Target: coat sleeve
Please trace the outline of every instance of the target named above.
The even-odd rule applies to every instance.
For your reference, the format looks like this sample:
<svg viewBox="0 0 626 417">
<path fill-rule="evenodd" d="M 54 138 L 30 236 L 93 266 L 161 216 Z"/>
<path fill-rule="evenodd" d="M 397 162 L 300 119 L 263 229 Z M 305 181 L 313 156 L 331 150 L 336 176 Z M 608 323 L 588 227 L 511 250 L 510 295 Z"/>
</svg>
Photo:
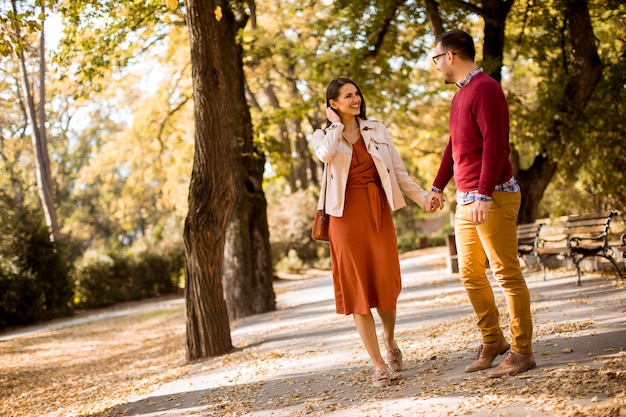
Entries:
<svg viewBox="0 0 626 417">
<path fill-rule="evenodd" d="M 344 125 L 340 123 L 334 123 L 325 129 L 318 129 L 313 133 L 312 142 L 313 150 L 316 157 L 321 161 L 327 163 L 332 160 L 337 151 L 337 147 L 342 137 Z"/>
<path fill-rule="evenodd" d="M 391 156 L 395 176 L 401 191 L 423 209 L 426 207 L 426 199 L 428 192 L 426 191 L 413 180 L 409 175 L 398 151 L 390 136 L 389 132 L 385 126 L 381 125 L 383 129 L 384 135 L 389 144 L 389 149 Z"/>
</svg>

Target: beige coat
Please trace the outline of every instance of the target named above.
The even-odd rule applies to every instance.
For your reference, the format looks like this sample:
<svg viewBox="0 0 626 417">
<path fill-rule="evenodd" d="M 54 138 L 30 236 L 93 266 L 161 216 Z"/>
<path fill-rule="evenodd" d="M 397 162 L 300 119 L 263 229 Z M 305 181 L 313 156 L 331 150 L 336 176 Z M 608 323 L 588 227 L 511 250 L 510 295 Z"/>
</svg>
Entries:
<svg viewBox="0 0 626 417">
<path fill-rule="evenodd" d="M 411 179 L 386 127 L 380 122 L 359 119 L 360 129 L 366 148 L 372 157 L 382 183 L 383 188 L 392 211 L 397 210 L 407 205 L 402 192 L 421 207 L 425 207 L 425 200 L 428 193 Z M 334 123 L 326 129 L 319 129 L 314 132 L 312 140 L 313 149 L 317 158 L 325 163 L 322 186 L 318 203 L 318 209 L 322 209 L 324 205 L 324 193 L 326 197 L 325 211 L 329 214 L 336 217 L 342 217 L 344 207 L 346 186 L 352 155 L 352 145 L 343 136 L 343 123 Z"/>
</svg>

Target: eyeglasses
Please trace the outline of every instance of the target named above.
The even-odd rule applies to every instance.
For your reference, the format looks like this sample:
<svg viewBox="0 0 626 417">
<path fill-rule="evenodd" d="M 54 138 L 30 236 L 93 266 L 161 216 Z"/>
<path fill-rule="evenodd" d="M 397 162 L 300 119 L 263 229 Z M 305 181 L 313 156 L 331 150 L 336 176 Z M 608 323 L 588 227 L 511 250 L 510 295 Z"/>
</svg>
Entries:
<svg viewBox="0 0 626 417">
<path fill-rule="evenodd" d="M 434 63 L 437 65 L 437 59 L 445 55 L 449 52 L 450 52 L 454 55 L 456 55 L 456 53 L 451 51 L 447 51 L 440 54 L 436 55 L 432 57 Z"/>
</svg>

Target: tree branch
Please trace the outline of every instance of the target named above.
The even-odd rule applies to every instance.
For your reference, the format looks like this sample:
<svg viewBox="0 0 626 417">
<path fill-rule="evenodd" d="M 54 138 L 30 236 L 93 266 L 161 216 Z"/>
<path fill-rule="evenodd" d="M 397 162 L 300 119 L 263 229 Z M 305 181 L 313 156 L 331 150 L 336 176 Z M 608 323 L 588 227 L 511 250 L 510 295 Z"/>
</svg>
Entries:
<svg viewBox="0 0 626 417">
<path fill-rule="evenodd" d="M 387 34 L 389 31 L 396 16 L 398 10 L 400 6 L 404 4 L 404 0 L 395 0 L 387 11 L 387 16 L 383 19 L 383 23 L 380 29 L 376 35 L 376 41 L 373 45 L 373 49 L 369 50 L 364 56 L 368 58 L 373 58 L 377 56 L 379 51 L 383 44 Z"/>
<path fill-rule="evenodd" d="M 426 15 L 433 33 L 436 36 L 444 32 L 443 24 L 439 10 L 439 3 L 435 0 L 425 0 L 426 11 Z"/>
<path fill-rule="evenodd" d="M 481 8 L 473 4 L 466 1 L 460 0 L 449 0 L 452 4 L 476 14 L 482 17 L 486 20 L 491 17 L 486 15 L 485 10 L 484 8 Z"/>
</svg>

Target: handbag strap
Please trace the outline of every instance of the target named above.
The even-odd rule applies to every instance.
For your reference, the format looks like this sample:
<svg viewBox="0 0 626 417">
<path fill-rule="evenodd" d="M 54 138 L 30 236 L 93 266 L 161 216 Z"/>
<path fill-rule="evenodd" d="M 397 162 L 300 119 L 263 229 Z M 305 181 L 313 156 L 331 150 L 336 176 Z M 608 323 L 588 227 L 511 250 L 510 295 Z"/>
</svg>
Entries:
<svg viewBox="0 0 626 417">
<path fill-rule="evenodd" d="M 324 167 L 323 172 L 322 181 L 324 184 L 324 188 L 322 196 L 323 200 L 323 207 L 322 209 L 325 213 L 325 208 L 326 196 L 328 185 L 328 173 L 327 175 L 328 164 L 324 162 Z"/>
</svg>

